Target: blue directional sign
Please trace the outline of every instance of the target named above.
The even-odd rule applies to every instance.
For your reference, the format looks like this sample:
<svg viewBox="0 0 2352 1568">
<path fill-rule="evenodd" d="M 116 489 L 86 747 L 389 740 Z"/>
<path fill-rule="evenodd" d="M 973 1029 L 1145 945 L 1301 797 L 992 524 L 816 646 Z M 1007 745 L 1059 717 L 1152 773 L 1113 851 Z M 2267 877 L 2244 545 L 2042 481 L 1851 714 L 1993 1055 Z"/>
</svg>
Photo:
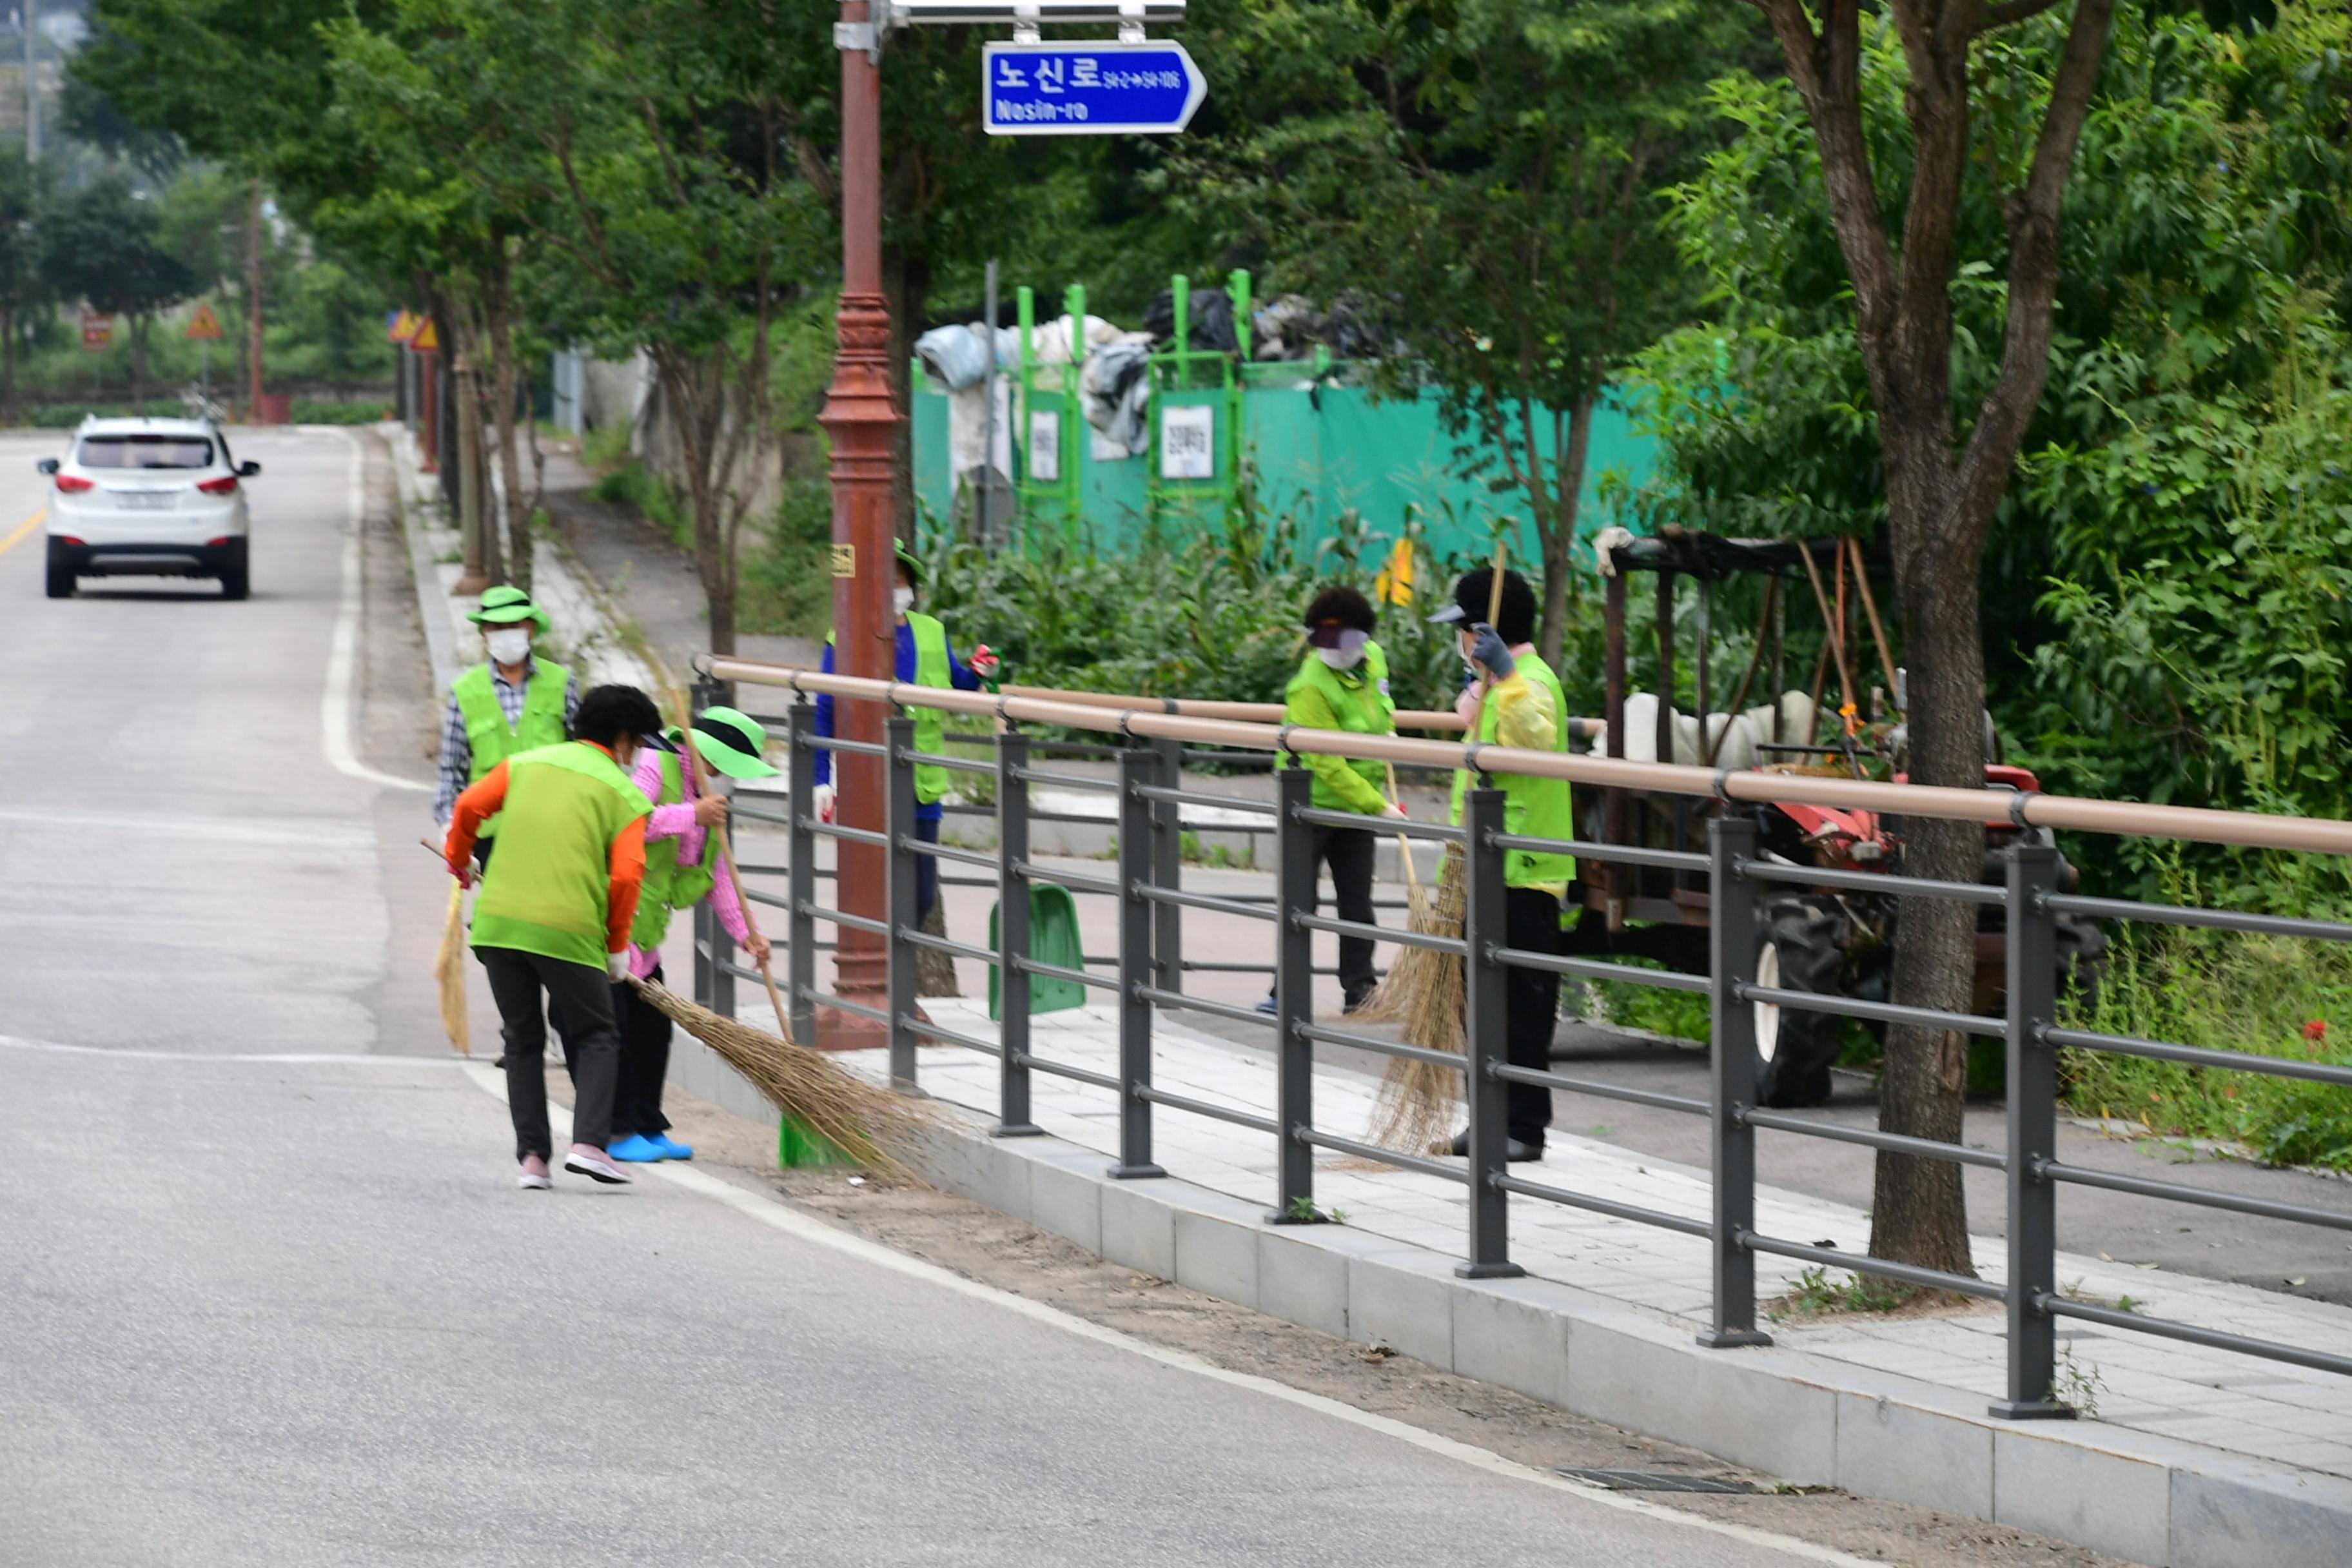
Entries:
<svg viewBox="0 0 2352 1568">
<path fill-rule="evenodd" d="M 1184 47 L 1171 41 L 1083 42 L 990 43 L 984 47 L 983 107 L 987 132 L 1001 135 L 1171 133 L 1182 131 L 1205 96 L 1205 80 Z"/>
</svg>

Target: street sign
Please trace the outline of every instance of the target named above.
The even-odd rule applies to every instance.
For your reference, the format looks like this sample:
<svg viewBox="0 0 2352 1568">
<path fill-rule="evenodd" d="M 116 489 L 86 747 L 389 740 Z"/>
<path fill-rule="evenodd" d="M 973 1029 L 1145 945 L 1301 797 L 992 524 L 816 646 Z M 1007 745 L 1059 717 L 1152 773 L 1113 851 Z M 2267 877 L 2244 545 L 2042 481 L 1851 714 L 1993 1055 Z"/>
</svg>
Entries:
<svg viewBox="0 0 2352 1568">
<path fill-rule="evenodd" d="M 429 353 L 437 352 L 439 346 L 436 324 L 429 315 L 422 319 L 407 346 L 419 353 Z"/>
<path fill-rule="evenodd" d="M 226 335 L 211 305 L 207 302 L 200 304 L 184 331 L 184 335 L 188 340 L 205 341 L 218 341 Z"/>
<path fill-rule="evenodd" d="M 1182 131 L 1205 96 L 1205 80 L 1183 46 L 1170 40 L 1138 42 L 991 43 L 984 47 L 982 105 L 986 132 L 997 135 L 1040 135 L 1171 133 Z"/>
<path fill-rule="evenodd" d="M 108 347 L 111 339 L 112 320 L 110 315 L 96 311 L 85 304 L 80 310 L 79 321 L 83 347 L 91 350 L 102 350 Z"/>
<path fill-rule="evenodd" d="M 422 326 L 421 319 L 406 309 L 403 308 L 390 313 L 387 322 L 386 340 L 393 344 L 410 345 Z"/>
</svg>

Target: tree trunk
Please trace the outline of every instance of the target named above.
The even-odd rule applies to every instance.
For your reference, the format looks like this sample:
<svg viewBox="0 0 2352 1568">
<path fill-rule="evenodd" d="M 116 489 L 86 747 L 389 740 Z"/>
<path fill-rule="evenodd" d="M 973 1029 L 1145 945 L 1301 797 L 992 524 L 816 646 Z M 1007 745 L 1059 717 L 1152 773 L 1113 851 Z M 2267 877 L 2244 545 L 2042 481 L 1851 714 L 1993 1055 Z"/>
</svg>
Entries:
<svg viewBox="0 0 2352 1568">
<path fill-rule="evenodd" d="M 511 305 L 503 279 L 490 288 L 486 313 L 491 361 L 488 394 L 497 444 L 496 455 L 503 485 L 509 555 L 516 564 L 516 583 L 529 592 L 531 579 L 530 497 L 523 490 L 517 444 L 518 432 L 515 407 L 519 374 L 514 343 Z"/>
<path fill-rule="evenodd" d="M 499 532 L 487 517 L 477 372 L 470 346 L 472 333 L 457 327 L 455 331 L 468 346 L 457 348 L 451 361 L 452 398 L 456 436 L 461 528 L 467 537 L 479 540 L 482 571 L 491 584 L 512 581 L 502 565 Z M 529 588 L 526 581 L 516 585 Z"/>
<path fill-rule="evenodd" d="M 17 321 L 16 310 L 12 307 L 0 310 L 0 410 L 13 419 L 16 404 L 16 385 L 17 342 Z"/>
<path fill-rule="evenodd" d="M 706 599 L 710 651 L 725 657 L 736 652 L 738 571 L 731 557 L 725 510 L 729 503 L 716 472 L 719 443 L 724 437 L 723 396 L 726 384 L 716 353 L 698 358 L 667 345 L 655 345 L 650 352 L 678 434 L 694 534 L 694 556 Z"/>
<path fill-rule="evenodd" d="M 1542 534 L 1545 587 L 1538 652 L 1545 662 L 1558 673 L 1562 663 L 1568 596 L 1592 422 L 1598 393 L 1586 392 L 1569 408 L 1566 440 L 1558 444 L 1553 490 L 1553 521 Z"/>
<path fill-rule="evenodd" d="M 143 416 L 146 412 L 146 320 L 142 315 L 133 314 L 128 318 L 131 368 L 131 392 L 134 416 Z"/>
<path fill-rule="evenodd" d="M 912 344 L 927 308 L 930 272 L 929 263 L 885 251 L 884 285 L 890 318 L 889 382 L 895 405 L 902 416 L 897 428 L 892 453 L 893 512 L 897 537 L 912 548 L 917 539 L 918 513 L 913 479 L 911 402 Z"/>
</svg>

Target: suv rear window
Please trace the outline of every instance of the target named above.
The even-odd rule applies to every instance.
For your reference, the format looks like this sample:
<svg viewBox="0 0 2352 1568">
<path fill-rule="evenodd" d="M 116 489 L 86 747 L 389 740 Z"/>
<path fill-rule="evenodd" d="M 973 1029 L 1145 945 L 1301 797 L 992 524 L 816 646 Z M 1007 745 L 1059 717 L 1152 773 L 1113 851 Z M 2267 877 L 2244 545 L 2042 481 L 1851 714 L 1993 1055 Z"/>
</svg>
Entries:
<svg viewBox="0 0 2352 1568">
<path fill-rule="evenodd" d="M 139 434 L 133 435 L 85 437 L 80 440 L 77 462 L 85 468 L 141 469 L 193 469 L 209 468 L 213 463 L 214 443 L 202 437 Z"/>
</svg>

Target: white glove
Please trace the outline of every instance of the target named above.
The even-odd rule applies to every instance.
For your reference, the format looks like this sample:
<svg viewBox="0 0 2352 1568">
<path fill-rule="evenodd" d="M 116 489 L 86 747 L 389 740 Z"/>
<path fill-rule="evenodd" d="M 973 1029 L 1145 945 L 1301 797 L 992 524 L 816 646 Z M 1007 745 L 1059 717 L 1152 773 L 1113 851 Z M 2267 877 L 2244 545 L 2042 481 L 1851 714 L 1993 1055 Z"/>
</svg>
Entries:
<svg viewBox="0 0 2352 1568">
<path fill-rule="evenodd" d="M 830 784 L 814 785 L 812 800 L 814 818 L 820 823 L 830 824 L 835 823 L 837 798 L 835 786 Z"/>
<path fill-rule="evenodd" d="M 607 953 L 607 971 L 609 979 L 614 984 L 623 984 L 630 977 L 629 952 L 625 949 L 619 952 Z"/>
<path fill-rule="evenodd" d="M 1402 821 L 1410 820 L 1409 816 L 1400 805 L 1391 804 L 1385 805 L 1381 815 L 1382 819 Z"/>
</svg>

